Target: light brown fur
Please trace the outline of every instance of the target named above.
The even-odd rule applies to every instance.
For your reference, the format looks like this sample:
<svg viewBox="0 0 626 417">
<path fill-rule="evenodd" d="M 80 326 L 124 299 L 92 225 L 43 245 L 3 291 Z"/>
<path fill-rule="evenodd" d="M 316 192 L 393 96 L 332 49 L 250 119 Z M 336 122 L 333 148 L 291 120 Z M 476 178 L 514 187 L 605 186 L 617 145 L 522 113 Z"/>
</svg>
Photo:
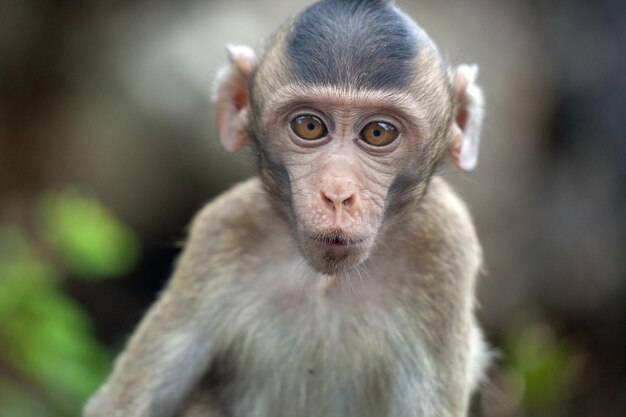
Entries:
<svg viewBox="0 0 626 417">
<path fill-rule="evenodd" d="M 474 315 L 474 284 L 481 265 L 481 250 L 468 211 L 447 184 L 433 172 L 447 153 L 458 166 L 470 170 L 475 164 L 482 114 L 482 92 L 475 83 L 476 67 L 445 68 L 431 40 L 408 19 L 420 48 L 413 61 L 419 70 L 403 87 L 385 88 L 321 85 L 289 79 L 285 49 L 291 22 L 274 39 L 274 43 L 258 61 L 250 47 L 229 46 L 231 64 L 219 74 L 216 86 L 216 113 L 220 139 L 225 149 L 234 152 L 251 141 L 258 157 L 260 177 L 245 181 L 206 206 L 194 219 L 187 244 L 167 287 L 145 318 L 116 362 L 112 375 L 86 406 L 85 417 L 466 417 L 470 395 L 481 379 L 487 355 Z M 397 135 L 383 146 L 372 146 L 363 136 L 364 128 L 380 122 L 394 127 Z M 298 134 L 291 123 L 307 116 L 324 125 L 324 135 L 310 140 Z M 371 47 L 385 48 L 383 40 Z M 381 2 L 375 7 L 393 7 Z"/>
<path fill-rule="evenodd" d="M 179 261 L 176 273 L 161 298 L 148 315 L 117 362 L 112 379 L 89 406 L 87 416 L 117 416 L 168 415 L 149 411 L 152 380 L 162 382 L 171 366 L 181 366 L 166 359 L 178 345 L 163 338 L 164 333 L 176 333 L 180 344 L 186 345 L 205 336 L 202 358 L 192 356 L 197 378 L 203 378 L 177 415 L 187 417 L 204 415 L 197 410 L 213 410 L 211 416 L 251 417 L 256 416 L 400 416 L 409 411 L 391 408 L 396 396 L 419 412 L 415 416 L 463 416 L 472 388 L 467 382 L 478 377 L 470 374 L 466 363 L 484 363 L 483 349 L 470 349 L 474 302 L 471 291 L 481 263 L 481 251 L 466 208 L 442 180 L 434 177 L 420 207 L 388 227 L 365 266 L 339 277 L 325 288 L 318 288 L 319 274 L 308 268 L 295 248 L 281 220 L 274 213 L 258 179 L 249 180 L 209 204 L 194 220 L 187 246 Z M 346 395 L 346 409 L 342 408 L 341 395 Z M 152 356 L 161 366 L 150 366 Z M 175 358 L 183 363 L 191 358 Z M 176 379 L 169 388 L 176 390 Z M 115 404 L 105 403 L 117 397 Z M 478 356 L 468 359 L 468 352 Z"/>
</svg>

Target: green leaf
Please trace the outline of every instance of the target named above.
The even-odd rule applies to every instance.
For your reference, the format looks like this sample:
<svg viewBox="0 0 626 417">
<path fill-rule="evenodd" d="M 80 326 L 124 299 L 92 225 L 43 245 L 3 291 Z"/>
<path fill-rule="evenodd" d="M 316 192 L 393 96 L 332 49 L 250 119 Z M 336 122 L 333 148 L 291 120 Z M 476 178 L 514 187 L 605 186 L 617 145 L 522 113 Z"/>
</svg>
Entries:
<svg viewBox="0 0 626 417">
<path fill-rule="evenodd" d="M 121 275 L 128 272 L 135 264 L 139 253 L 139 244 L 133 233 L 96 200 L 81 194 L 75 190 L 69 189 L 46 193 L 39 204 L 38 211 L 39 224 L 44 240 L 59 252 L 66 267 L 75 275 L 80 277 L 96 279 Z"/>
<path fill-rule="evenodd" d="M 53 413 L 48 408 L 41 399 L 35 398 L 23 388 L 0 378 L 0 417 L 53 417 Z"/>
<path fill-rule="evenodd" d="M 0 226 L 0 328 L 0 363 L 5 364 L 18 379 L 0 380 L 0 417 L 7 416 L 59 417 L 77 415 L 86 398 L 104 380 L 111 358 L 94 338 L 89 319 L 79 306 L 56 286 L 61 278 L 46 264 L 19 230 Z M 33 394 L 24 390 L 38 392 L 39 398 L 23 404 L 21 399 Z M 48 412 L 49 407 L 54 407 L 54 414 Z"/>
<path fill-rule="evenodd" d="M 37 257 L 35 251 L 24 235 L 18 229 L 0 225 L 0 321 L 6 324 L 6 317 L 20 307 L 24 302 L 24 298 L 34 290 L 51 287 L 58 281 L 59 277 L 51 267 Z"/>
<path fill-rule="evenodd" d="M 521 378 L 524 382 L 524 392 L 523 401 L 526 406 L 536 410 L 551 410 L 555 406 L 564 402 L 570 394 L 569 390 L 573 382 L 580 373 L 581 365 L 581 356 L 574 351 L 566 342 L 558 339 L 554 331 L 546 322 L 542 321 L 537 313 L 529 312 L 520 316 L 508 329 L 505 346 L 507 361 L 506 372 Z"/>
</svg>

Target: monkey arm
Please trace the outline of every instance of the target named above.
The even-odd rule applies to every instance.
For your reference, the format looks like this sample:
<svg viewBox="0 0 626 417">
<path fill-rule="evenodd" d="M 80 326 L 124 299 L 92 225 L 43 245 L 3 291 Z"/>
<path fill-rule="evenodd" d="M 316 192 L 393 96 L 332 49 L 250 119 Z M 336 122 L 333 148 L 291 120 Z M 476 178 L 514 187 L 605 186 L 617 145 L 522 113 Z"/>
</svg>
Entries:
<svg viewBox="0 0 626 417">
<path fill-rule="evenodd" d="M 229 231 L 217 232 L 212 224 L 221 220 L 215 214 L 214 203 L 208 205 L 193 222 L 188 243 L 177 264 L 175 273 L 159 300 L 151 307 L 115 364 L 112 373 L 106 382 L 89 401 L 84 412 L 85 417 L 109 417 L 172 416 L 181 403 L 187 397 L 208 368 L 212 353 L 215 328 L 213 322 L 215 304 L 210 301 L 215 299 L 215 285 L 221 285 L 218 257 L 227 257 L 218 246 L 222 240 L 221 236 Z M 210 271 L 205 265 L 212 265 Z"/>
<path fill-rule="evenodd" d="M 84 413 L 86 417 L 107 416 L 160 416 L 171 415 L 178 404 L 202 375 L 209 359 L 210 338 L 205 337 L 206 331 L 197 325 L 198 321 L 193 319 L 192 312 L 188 310 L 182 313 L 179 308 L 178 313 L 172 311 L 174 305 L 183 301 L 175 294 L 168 292 L 155 304 L 142 322 L 123 353 L 116 362 L 112 373 L 107 382 L 88 403 Z"/>
<path fill-rule="evenodd" d="M 412 219 L 401 223 L 402 229 L 391 229 L 388 234 L 412 241 L 411 245 L 391 243 L 397 254 L 413 261 L 409 270 L 414 271 L 411 279 L 406 281 L 404 288 L 409 299 L 406 304 L 412 318 L 402 326 L 407 342 L 398 343 L 398 361 L 404 364 L 394 380 L 394 412 L 390 415 L 440 417 L 465 416 L 471 394 L 478 386 L 489 360 L 489 352 L 474 318 L 475 302 L 474 287 L 482 265 L 482 251 L 467 207 L 443 179 L 434 176 L 420 205 Z M 403 295 L 399 294 L 394 298 L 399 299 Z"/>
<path fill-rule="evenodd" d="M 194 219 L 186 246 L 177 263 L 174 274 L 159 299 L 150 309 L 134 333 L 126 347 L 117 360 L 107 381 L 88 402 L 84 411 L 84 417 L 109 417 L 172 416 L 191 393 L 208 369 L 216 348 L 214 341 L 218 338 L 220 330 L 218 320 L 223 304 L 220 300 L 229 298 L 222 293 L 233 274 L 232 265 L 236 265 L 242 249 L 237 239 L 243 231 L 233 225 L 242 223 L 238 216 L 247 216 L 245 210 L 262 205 L 257 201 L 262 194 L 259 179 L 252 179 L 236 187 L 206 206 Z M 203 416 L 211 417 L 222 413 L 210 414 L 203 408 Z M 212 401 L 205 401 L 205 407 Z"/>
</svg>

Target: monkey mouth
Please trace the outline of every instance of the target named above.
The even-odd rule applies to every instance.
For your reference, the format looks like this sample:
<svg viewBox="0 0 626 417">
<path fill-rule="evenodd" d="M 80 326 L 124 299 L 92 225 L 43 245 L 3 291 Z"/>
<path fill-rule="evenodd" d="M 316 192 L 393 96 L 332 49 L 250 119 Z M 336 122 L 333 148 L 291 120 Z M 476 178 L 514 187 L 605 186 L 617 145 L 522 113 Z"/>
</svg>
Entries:
<svg viewBox="0 0 626 417">
<path fill-rule="evenodd" d="M 365 241 L 365 239 L 353 238 L 347 236 L 341 233 L 330 233 L 328 234 L 323 234 L 317 235 L 312 238 L 317 244 L 324 247 L 340 249 L 345 248 L 351 248 L 361 246 Z"/>
<path fill-rule="evenodd" d="M 309 234 L 303 244 L 303 254 L 313 268 L 324 274 L 336 274 L 341 272 L 350 270 L 360 264 L 368 255 L 371 245 L 371 239 L 366 238 L 349 236 L 342 232 L 331 230 L 330 232 Z"/>
</svg>

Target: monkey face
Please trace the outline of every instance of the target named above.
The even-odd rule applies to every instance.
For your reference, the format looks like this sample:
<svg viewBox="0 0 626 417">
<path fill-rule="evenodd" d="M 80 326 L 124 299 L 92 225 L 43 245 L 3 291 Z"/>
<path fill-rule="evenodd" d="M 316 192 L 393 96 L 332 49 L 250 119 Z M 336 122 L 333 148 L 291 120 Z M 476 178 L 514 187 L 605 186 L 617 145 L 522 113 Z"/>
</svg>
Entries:
<svg viewBox="0 0 626 417">
<path fill-rule="evenodd" d="M 289 225 L 302 254 L 315 269 L 326 274 L 334 274 L 354 268 L 366 260 L 373 250 L 376 239 L 386 225 L 400 221 L 407 207 L 415 207 L 426 189 L 435 167 L 447 152 L 455 164 L 464 169 L 471 169 L 475 166 L 482 115 L 482 93 L 474 83 L 477 67 L 461 66 L 454 70 L 446 66 L 434 44 L 420 28 L 395 8 L 384 2 L 354 8 L 352 2 L 329 2 L 332 13 L 320 5 L 313 6 L 280 30 L 260 61 L 249 47 L 228 45 L 231 64 L 220 71 L 216 85 L 216 117 L 220 139 L 225 150 L 235 152 L 250 142 L 254 145 L 266 190 Z"/>
<path fill-rule="evenodd" d="M 314 269 L 326 274 L 333 274 L 352 269 L 367 259 L 371 252 L 384 219 L 389 217 L 394 195 L 390 191 L 402 173 L 420 170 L 415 166 L 423 146 L 422 131 L 426 122 L 414 100 L 401 100 L 397 94 L 391 102 L 387 95 L 374 91 L 351 92 L 332 88 L 290 86 L 275 96 L 267 108 L 271 109 L 264 118 L 264 140 L 259 146 L 266 150 L 264 157 L 273 159 L 266 166 L 271 178 L 284 177 L 275 192 L 288 195 L 279 199 L 292 219 L 296 239 L 303 255 Z"/>
</svg>

